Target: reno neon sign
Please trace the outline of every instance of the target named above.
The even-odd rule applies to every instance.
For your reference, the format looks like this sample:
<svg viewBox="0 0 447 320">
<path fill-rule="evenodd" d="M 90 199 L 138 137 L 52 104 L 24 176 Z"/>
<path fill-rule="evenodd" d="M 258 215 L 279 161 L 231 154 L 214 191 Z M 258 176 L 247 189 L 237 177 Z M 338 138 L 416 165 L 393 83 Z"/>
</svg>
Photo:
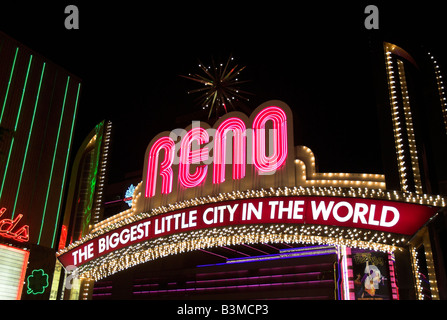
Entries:
<svg viewBox="0 0 447 320">
<path fill-rule="evenodd" d="M 29 239 L 29 226 L 25 225 L 18 229 L 19 230 L 14 230 L 21 219 L 22 219 L 23 215 L 19 213 L 13 220 L 9 219 L 4 219 L 0 220 L 0 236 L 21 242 L 27 242 Z M 0 217 L 3 215 L 7 208 L 0 208 Z"/>
<path fill-rule="evenodd" d="M 209 179 L 213 186 L 225 183 L 228 169 L 232 171 L 232 180 L 242 180 L 248 178 L 247 164 L 252 164 L 256 175 L 273 175 L 284 168 L 288 159 L 289 149 L 293 144 L 293 136 L 290 132 L 292 127 L 290 110 L 287 105 L 279 101 L 272 101 L 262 105 L 252 114 L 250 119 L 238 112 L 229 114 L 223 118 L 212 128 L 194 125 L 188 130 L 183 130 L 180 134 L 176 131 L 160 134 L 150 144 L 146 152 L 143 180 L 145 189 L 144 194 L 146 198 L 151 198 L 159 194 L 167 195 L 173 192 L 174 183 L 184 189 L 194 188 L 202 185 Z"/>
</svg>

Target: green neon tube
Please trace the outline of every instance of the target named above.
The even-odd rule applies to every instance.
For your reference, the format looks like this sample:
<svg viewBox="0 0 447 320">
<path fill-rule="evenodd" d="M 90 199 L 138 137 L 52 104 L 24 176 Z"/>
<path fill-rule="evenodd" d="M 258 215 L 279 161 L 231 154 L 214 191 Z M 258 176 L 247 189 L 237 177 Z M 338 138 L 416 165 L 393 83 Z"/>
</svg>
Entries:
<svg viewBox="0 0 447 320">
<path fill-rule="evenodd" d="M 4 112 L 5 109 L 8 96 L 12 78 L 14 72 L 16 61 L 17 56 L 19 48 L 17 46 L 14 58 L 13 63 L 11 70 L 8 84 L 2 108 L 2 111 L 0 117 L 0 124 L 3 118 Z"/>
<path fill-rule="evenodd" d="M 61 114 L 59 124 L 57 136 L 54 150 L 52 163 L 49 180 L 47 190 L 44 208 L 43 211 L 42 220 L 37 243 L 39 246 L 41 239 L 42 233 L 45 220 L 46 213 L 48 202 L 49 193 L 51 188 L 51 184 L 55 162 L 57 151 L 58 144 L 63 117 L 65 108 L 66 98 L 70 79 L 69 75 L 67 80 L 64 97 Z"/>
<path fill-rule="evenodd" d="M 51 248 L 53 248 L 56 235 L 57 228 L 61 207 L 62 199 L 64 192 L 64 187 L 67 170 L 69 156 L 72 140 L 72 138 L 74 130 L 75 118 L 77 113 L 78 101 L 80 89 L 81 84 L 78 84 L 77 96 L 76 97 L 75 108 L 73 114 L 73 118 L 72 122 L 70 135 L 69 142 L 67 150 L 63 177 L 59 199 L 58 209 L 53 233 L 53 237 L 52 241 Z"/>
<path fill-rule="evenodd" d="M 41 89 L 41 86 L 46 65 L 44 61 L 43 65 L 37 94 L 31 123 L 28 137 L 25 152 L 24 158 L 22 164 L 19 182 L 17 190 L 13 208 L 13 215 L 14 215 L 16 208 L 18 198 L 20 191 L 23 174 L 24 169 L 28 153 L 28 150 L 33 130 L 34 122 L 37 108 Z"/>
<path fill-rule="evenodd" d="M 24 85 L 22 90 L 22 94 L 19 107 L 18 113 L 16 119 L 14 130 L 14 132 L 16 132 L 20 117 L 23 103 L 23 100 L 25 93 L 28 80 L 29 72 L 33 57 L 31 54 L 29 62 L 26 75 Z M 0 192 L 0 199 L 1 199 L 7 174 L 11 156 L 14 143 L 14 134 L 12 137 L 7 160 L 5 168 L 1 187 Z M 12 212 L 12 218 L 14 218 L 14 216 L 15 212 Z"/>
</svg>

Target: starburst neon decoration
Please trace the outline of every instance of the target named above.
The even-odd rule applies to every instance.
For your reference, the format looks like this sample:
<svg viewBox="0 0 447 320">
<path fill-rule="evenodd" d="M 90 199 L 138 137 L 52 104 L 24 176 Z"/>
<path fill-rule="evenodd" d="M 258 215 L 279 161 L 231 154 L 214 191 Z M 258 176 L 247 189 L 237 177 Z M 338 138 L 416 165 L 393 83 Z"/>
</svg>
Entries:
<svg viewBox="0 0 447 320">
<path fill-rule="evenodd" d="M 125 197 L 126 199 L 130 198 L 130 199 L 125 201 L 128 206 L 131 207 L 132 205 L 132 199 L 135 189 L 135 187 L 132 183 L 128 188 L 125 193 Z"/>
<path fill-rule="evenodd" d="M 188 94 L 197 93 L 201 93 L 198 100 L 203 109 L 209 109 L 208 120 L 214 111 L 218 112 L 219 108 L 223 108 L 226 114 L 228 111 L 228 106 L 230 106 L 234 109 L 234 102 L 240 99 L 248 101 L 249 99 L 243 96 L 250 93 L 239 89 L 239 85 L 249 81 L 239 81 L 238 76 L 245 68 L 245 66 L 239 67 L 238 65 L 232 66 L 233 57 L 230 56 L 225 64 L 220 63 L 217 67 L 212 59 L 212 67 L 207 67 L 199 61 L 199 67 L 203 74 L 197 74 L 185 76 L 180 75 L 185 78 L 203 84 L 204 86 L 200 88 L 188 91 Z"/>
</svg>

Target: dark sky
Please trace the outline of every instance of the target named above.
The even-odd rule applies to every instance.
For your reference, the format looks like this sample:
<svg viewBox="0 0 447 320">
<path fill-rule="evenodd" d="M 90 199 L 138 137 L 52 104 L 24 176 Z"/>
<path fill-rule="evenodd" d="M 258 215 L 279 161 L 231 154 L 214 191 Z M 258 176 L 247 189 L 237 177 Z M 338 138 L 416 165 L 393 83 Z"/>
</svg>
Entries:
<svg viewBox="0 0 447 320">
<path fill-rule="evenodd" d="M 198 59 L 210 64 L 212 56 L 217 61 L 226 60 L 230 53 L 240 65 L 247 66 L 239 78 L 251 82 L 242 88 L 254 93 L 247 106 L 253 109 L 263 102 L 272 99 L 284 100 L 294 111 L 295 144 L 305 144 L 314 151 L 321 171 L 382 173 L 378 136 L 376 103 L 372 78 L 374 65 L 370 52 L 370 43 L 378 39 L 393 42 L 404 47 L 406 43 L 425 46 L 437 54 L 442 65 L 447 57 L 444 47 L 446 26 L 441 2 L 394 1 L 392 6 L 386 2 L 373 2 L 379 7 L 379 30 L 366 30 L 364 26 L 366 2 L 341 1 L 303 3 L 288 1 L 239 1 L 199 2 L 195 4 L 191 1 L 154 3 L 150 2 L 94 2 L 39 1 L 0 5 L 0 30 L 6 33 L 81 78 L 83 84 L 76 129 L 74 147 L 78 148 L 85 136 L 103 119 L 112 119 L 114 143 L 111 156 L 111 180 L 118 179 L 126 172 L 142 169 L 144 152 L 148 143 L 160 131 L 176 129 L 175 116 L 190 113 L 197 109 L 192 97 L 185 93 L 195 84 L 178 76 L 198 71 Z M 64 8 L 70 4 L 78 5 L 81 24 L 79 30 L 66 30 L 64 26 Z"/>
</svg>

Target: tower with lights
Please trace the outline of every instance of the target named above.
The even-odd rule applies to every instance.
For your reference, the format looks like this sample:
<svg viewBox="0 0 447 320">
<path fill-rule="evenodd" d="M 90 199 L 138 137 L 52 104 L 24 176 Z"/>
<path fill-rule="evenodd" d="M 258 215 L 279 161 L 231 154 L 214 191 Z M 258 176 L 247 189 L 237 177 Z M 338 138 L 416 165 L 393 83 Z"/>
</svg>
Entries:
<svg viewBox="0 0 447 320">
<path fill-rule="evenodd" d="M 381 122 L 382 150 L 387 187 L 390 189 L 399 190 L 409 194 L 426 194 L 447 195 L 447 170 L 445 166 L 447 159 L 446 96 L 441 68 L 434 52 L 409 46 L 404 48 L 389 42 L 383 42 L 383 46 L 377 45 L 378 58 L 386 68 L 377 68 L 378 80 L 377 84 L 379 117 Z M 415 293 L 416 299 L 446 299 L 446 273 L 444 264 L 446 248 L 446 222 L 445 211 L 440 211 L 431 222 L 419 230 L 409 243 L 409 252 L 411 253 L 412 271 L 416 284 Z"/>
</svg>

